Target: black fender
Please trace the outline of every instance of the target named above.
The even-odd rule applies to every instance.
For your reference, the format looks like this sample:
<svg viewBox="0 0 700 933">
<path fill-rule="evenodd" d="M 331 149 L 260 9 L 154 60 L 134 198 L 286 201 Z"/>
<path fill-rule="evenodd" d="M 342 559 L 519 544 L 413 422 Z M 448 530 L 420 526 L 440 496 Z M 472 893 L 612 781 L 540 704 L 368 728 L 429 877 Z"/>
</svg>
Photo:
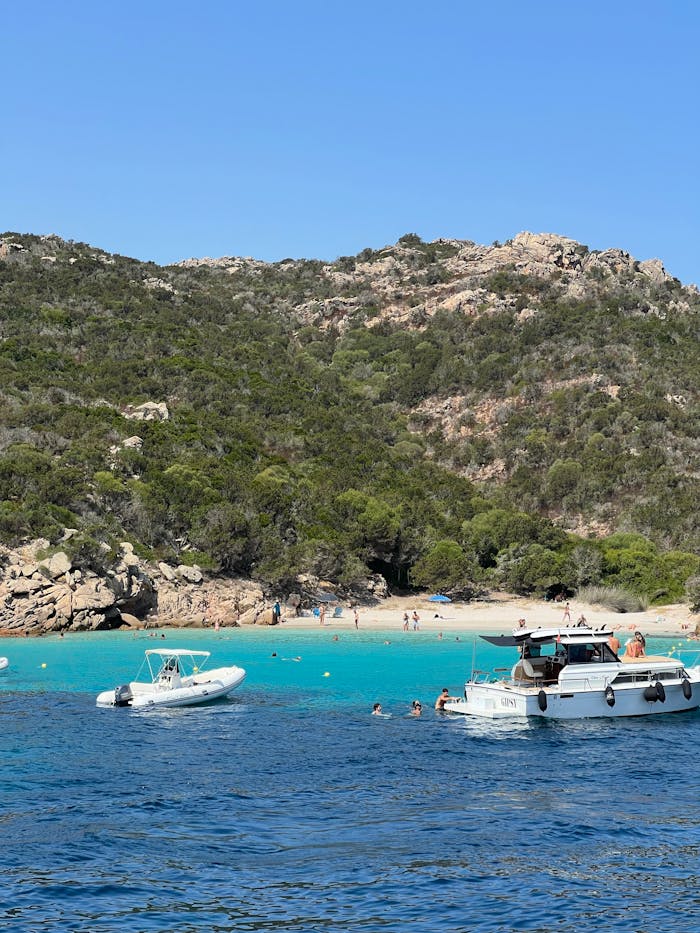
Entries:
<svg viewBox="0 0 700 933">
<path fill-rule="evenodd" d="M 605 699 L 608 706 L 612 708 L 615 704 L 616 700 L 615 694 L 613 689 L 609 684 L 605 689 Z"/>
<path fill-rule="evenodd" d="M 692 687 L 690 682 L 688 678 L 683 678 L 682 687 L 682 691 L 684 696 L 686 700 L 690 700 L 692 697 Z"/>
<path fill-rule="evenodd" d="M 665 702 L 666 696 L 665 689 L 663 685 L 660 681 L 656 681 L 655 686 L 658 700 L 662 703 Z"/>
<path fill-rule="evenodd" d="M 547 695 L 545 691 L 541 689 L 538 694 L 538 704 L 539 708 L 542 712 L 546 711 L 547 707 Z"/>
<path fill-rule="evenodd" d="M 651 684 L 645 688 L 643 696 L 646 701 L 650 702 L 656 702 L 659 698 L 657 689 L 655 684 Z"/>
</svg>

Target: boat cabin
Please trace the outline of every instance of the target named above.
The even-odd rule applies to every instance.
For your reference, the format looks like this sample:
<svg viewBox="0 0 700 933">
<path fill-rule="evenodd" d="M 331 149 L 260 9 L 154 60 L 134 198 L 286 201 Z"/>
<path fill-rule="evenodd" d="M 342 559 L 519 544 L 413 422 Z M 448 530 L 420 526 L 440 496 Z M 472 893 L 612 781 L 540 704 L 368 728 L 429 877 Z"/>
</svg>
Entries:
<svg viewBox="0 0 700 933">
<path fill-rule="evenodd" d="M 521 655 L 513 668 L 511 677 L 514 683 L 538 685 L 556 683 L 562 670 L 569 665 L 582 665 L 619 663 L 619 658 L 607 644 L 611 632 L 605 630 L 595 631 L 588 628 L 576 627 L 567 629 L 549 629 L 517 630 L 512 636 L 484 637 L 493 644 L 517 646 Z"/>
</svg>

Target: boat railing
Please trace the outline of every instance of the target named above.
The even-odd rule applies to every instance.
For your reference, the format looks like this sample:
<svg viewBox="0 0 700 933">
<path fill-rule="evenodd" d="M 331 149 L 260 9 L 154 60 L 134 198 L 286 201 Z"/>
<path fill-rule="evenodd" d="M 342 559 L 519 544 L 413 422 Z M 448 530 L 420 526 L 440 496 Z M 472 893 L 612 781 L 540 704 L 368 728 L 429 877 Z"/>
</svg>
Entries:
<svg viewBox="0 0 700 933">
<path fill-rule="evenodd" d="M 671 653 L 671 657 L 675 657 L 687 667 L 697 666 L 700 662 L 700 649 L 689 649 L 682 648 L 678 649 L 672 649 Z"/>
<path fill-rule="evenodd" d="M 474 669 L 471 673 L 469 683 L 475 684 L 480 683 L 497 682 L 504 679 L 504 674 L 510 674 L 511 667 L 497 667 L 490 670 L 486 670 Z"/>
<path fill-rule="evenodd" d="M 489 681 L 492 676 L 492 672 L 484 670 L 477 669 L 473 669 L 470 677 L 469 682 L 474 684 L 477 683 L 485 683 Z"/>
</svg>

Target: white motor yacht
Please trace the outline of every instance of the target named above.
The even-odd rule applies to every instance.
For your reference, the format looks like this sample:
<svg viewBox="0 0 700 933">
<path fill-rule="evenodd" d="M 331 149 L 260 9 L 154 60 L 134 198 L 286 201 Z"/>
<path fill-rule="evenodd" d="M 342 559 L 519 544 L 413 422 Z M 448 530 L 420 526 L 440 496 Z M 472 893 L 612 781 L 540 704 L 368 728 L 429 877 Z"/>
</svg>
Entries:
<svg viewBox="0 0 700 933">
<path fill-rule="evenodd" d="M 507 678 L 475 671 L 464 687 L 464 698 L 447 702 L 443 708 L 450 712 L 489 718 L 530 717 L 565 719 L 636 716 L 695 710 L 700 704 L 700 666 L 686 668 L 680 659 L 662 656 L 646 656 L 622 659 L 608 646 L 612 631 L 577 626 L 566 628 L 524 628 L 515 630 L 511 636 L 480 636 L 493 645 L 517 648 L 518 658 Z"/>
<path fill-rule="evenodd" d="M 146 649 L 144 663 L 149 669 L 149 681 L 134 681 L 99 694 L 96 701 L 97 706 L 108 707 L 156 708 L 185 706 L 209 702 L 226 696 L 242 683 L 246 674 L 244 669 L 234 666 L 203 670 L 211 653 L 207 651 L 172 648 Z"/>
</svg>

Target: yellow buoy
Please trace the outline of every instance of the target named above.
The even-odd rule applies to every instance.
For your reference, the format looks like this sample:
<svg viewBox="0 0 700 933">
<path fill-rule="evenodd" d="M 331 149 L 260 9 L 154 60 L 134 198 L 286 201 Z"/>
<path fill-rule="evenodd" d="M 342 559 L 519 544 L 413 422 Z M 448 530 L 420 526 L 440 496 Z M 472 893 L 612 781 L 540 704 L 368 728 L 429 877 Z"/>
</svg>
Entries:
<svg viewBox="0 0 700 933">
<path fill-rule="evenodd" d="M 42 668 L 46 668 L 47 666 L 47 665 L 44 661 L 41 665 Z"/>
<path fill-rule="evenodd" d="M 325 677 L 329 677 L 330 675 L 330 673 L 328 672 L 324 672 L 323 676 Z"/>
</svg>

